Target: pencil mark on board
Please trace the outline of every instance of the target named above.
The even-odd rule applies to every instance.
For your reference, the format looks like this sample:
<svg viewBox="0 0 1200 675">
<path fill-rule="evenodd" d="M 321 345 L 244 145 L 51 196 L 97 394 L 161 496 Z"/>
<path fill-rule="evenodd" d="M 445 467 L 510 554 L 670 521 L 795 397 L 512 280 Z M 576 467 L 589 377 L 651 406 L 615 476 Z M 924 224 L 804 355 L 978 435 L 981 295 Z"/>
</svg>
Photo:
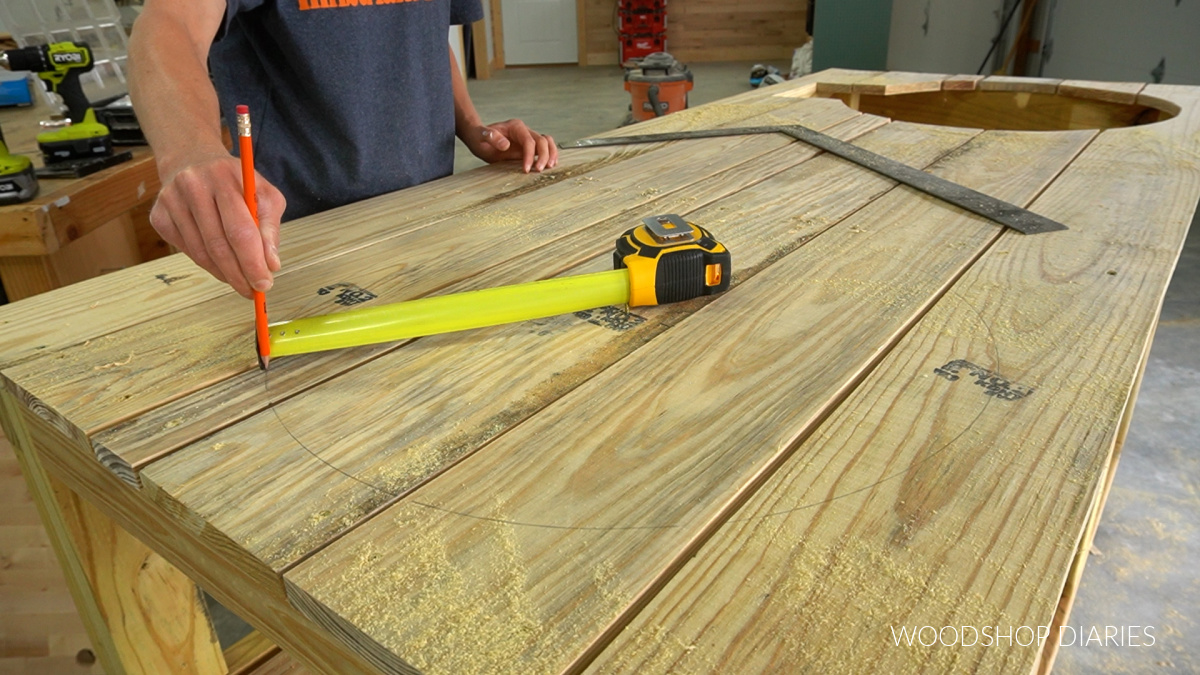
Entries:
<svg viewBox="0 0 1200 675">
<path fill-rule="evenodd" d="M 965 369 L 968 376 L 974 378 L 974 384 L 984 388 L 985 395 L 1008 401 L 1015 401 L 1025 397 L 1034 392 L 1033 388 L 1014 383 L 995 372 L 965 360 L 959 359 L 950 362 L 939 368 L 934 368 L 934 373 L 949 381 L 956 381 L 960 379 L 960 372 Z"/>
<path fill-rule="evenodd" d="M 337 295 L 333 298 L 335 303 L 345 306 L 351 306 L 359 304 L 375 299 L 377 296 L 375 293 L 351 283 L 345 282 L 339 282 L 321 288 L 317 291 L 318 295 L 327 295 L 336 291 Z"/>
<path fill-rule="evenodd" d="M 575 316 L 590 323 L 619 332 L 624 332 L 644 322 L 644 318 L 628 312 L 625 308 L 614 306 L 607 306 L 600 308 L 575 312 Z"/>
</svg>

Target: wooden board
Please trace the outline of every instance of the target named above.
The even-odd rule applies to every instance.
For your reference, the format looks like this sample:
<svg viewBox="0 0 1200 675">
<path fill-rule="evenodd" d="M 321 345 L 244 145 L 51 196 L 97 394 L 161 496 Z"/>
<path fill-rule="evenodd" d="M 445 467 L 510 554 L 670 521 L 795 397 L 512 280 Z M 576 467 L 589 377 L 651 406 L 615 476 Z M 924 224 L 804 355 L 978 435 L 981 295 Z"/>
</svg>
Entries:
<svg viewBox="0 0 1200 675">
<path fill-rule="evenodd" d="M 986 91 L 1007 91 L 1049 94 L 1056 93 L 1058 87 L 1062 80 L 1051 78 L 1037 78 L 1017 77 L 998 75 L 993 75 L 984 78 L 978 85 L 978 89 Z"/>
<path fill-rule="evenodd" d="M 1106 130 L 1032 206 L 1071 225 L 1078 248 L 1063 251 L 1044 238 L 1003 235 L 895 349 L 829 420 L 797 448 L 788 468 L 778 473 L 728 522 L 594 665 L 594 672 L 720 670 L 735 665 L 740 672 L 835 671 L 850 663 L 876 671 L 1030 671 L 1041 656 L 1037 645 L 1021 650 L 897 647 L 890 629 L 910 631 L 925 626 L 1046 626 L 1058 602 L 1057 593 L 1106 481 L 1082 480 L 1081 476 L 1109 476 L 1108 463 L 1148 341 L 1147 334 L 1129 335 L 1128 322 L 1147 323 L 1157 314 L 1177 249 L 1161 249 L 1144 229 L 1120 227 L 1123 214 L 1165 224 L 1173 241 L 1187 232 L 1186 206 L 1200 197 L 1200 171 L 1158 177 L 1149 193 L 1131 190 L 1123 175 L 1105 171 L 1116 162 L 1146 173 L 1169 157 L 1196 151 L 1200 114 L 1140 130 Z M 982 368 L 1012 382 L 1009 391 L 1033 389 L 1029 396 L 1010 401 L 986 397 L 967 372 Z M 800 643 L 770 628 L 784 621 L 800 621 L 823 639 Z M 853 622 L 823 622 L 834 604 L 861 608 Z M 1120 310 L 1094 315 L 1098 297 L 1113 298 Z M 1066 341 L 1081 346 L 1068 361 L 1052 347 Z M 1070 524 L 1052 534 L 1044 526 L 1043 513 Z M 1120 359 L 1101 358 L 1117 343 L 1127 344 Z M 919 446 L 905 441 L 914 435 L 931 441 Z M 1078 197 L 1091 192 L 1101 208 Z"/>
<path fill-rule="evenodd" d="M 96 660 L 110 673 L 150 674 L 169 671 L 189 675 L 218 675 L 226 670 L 224 660 L 202 602 L 191 581 L 141 542 L 106 518 L 94 504 L 83 500 L 45 469 L 44 457 L 37 451 L 43 424 L 26 411 L 9 392 L 0 392 L 4 434 L 10 439 L 47 533 L 65 573 L 67 584 L 89 636 Z"/>
<path fill-rule="evenodd" d="M 339 615 L 351 617 L 371 637 L 426 671 L 550 672 L 588 658 L 592 644 L 671 569 L 727 504 L 775 463 L 798 435 L 862 375 L 854 364 L 869 364 L 880 345 L 889 343 L 932 294 L 996 236 L 996 227 L 924 200 L 914 205 L 907 190 L 893 190 L 845 221 L 658 338 L 487 447 L 486 451 L 412 494 L 288 574 L 284 579 Z M 489 614 L 512 617 L 509 611 L 484 610 L 478 615 L 463 603 L 497 566 L 505 571 L 494 594 L 517 604 L 522 621 L 553 627 L 553 638 L 513 650 L 510 629 L 488 620 Z M 362 584 L 420 589 L 381 633 L 370 629 L 379 615 L 353 600 L 362 590 Z M 1086 136 L 1066 143 L 1015 187 L 1031 199 L 1076 152 Z M 618 398 L 598 395 L 639 373 L 662 384 Z M 531 457 L 521 449 L 553 428 L 561 451 Z M 966 151 L 956 155 L 959 162 L 992 167 L 1004 159 Z M 1024 164 L 1028 151 L 998 142 L 999 154 L 1012 164 Z M 475 484 L 487 473 L 499 484 L 485 497 L 457 486 Z M 755 418 L 789 419 L 767 433 L 741 421 Z M 393 528 L 405 534 L 388 547 L 378 545 L 378 528 Z M 613 464 L 624 467 L 625 481 L 597 480 Z M 430 621 L 424 605 L 444 607 L 445 622 Z M 455 577 L 434 583 L 445 568 L 430 561 L 444 557 Z M 851 274 L 857 267 L 878 270 L 878 282 Z M 631 411 L 649 408 L 660 412 L 648 417 L 616 413 L 612 407 Z M 488 647 L 467 651 L 457 640 L 477 640 Z M 462 611 L 469 614 L 470 636 L 452 628 L 463 623 Z M 563 560 L 547 551 L 589 551 Z M 789 283 L 802 270 L 806 284 Z M 795 402 L 777 392 L 796 391 Z M 422 617 L 409 625 L 400 616 Z"/>
<path fill-rule="evenodd" d="M 1066 620 L 1085 545 L 1096 524 L 1161 298 L 1200 191 L 1195 141 L 1200 95 L 1191 88 L 1086 85 L 1112 106 L 1149 106 L 1174 120 L 1125 129 L 1024 132 L 913 124 L 861 113 L 841 102 L 951 94 L 1041 97 L 1042 82 L 996 82 L 1015 92 L 954 91 L 943 76 L 834 71 L 639 124 L 648 132 L 787 122 L 808 125 L 1063 221 L 1067 232 L 1024 237 L 783 136 L 727 137 L 604 151 L 564 151 L 561 169 L 536 179 L 496 167 L 297 221 L 284 237 L 293 252 L 270 297 L 276 319 L 339 310 L 336 299 L 372 304 L 604 269 L 611 264 L 612 238 L 648 213 L 676 212 L 715 231 L 734 253 L 733 287 L 718 298 L 624 312 L 619 308 L 329 353 L 279 359 L 266 376 L 253 364 L 246 302 L 203 280 L 164 280 L 130 271 L 0 312 L 6 422 L 28 430 L 24 446 L 61 485 L 147 544 L 315 672 L 712 672 L 1029 670 L 1054 658 L 1038 646 L 1012 645 L 957 658 L 910 647 L 886 650 L 884 628 L 903 621 L 1048 625 Z M 123 284 L 153 307 L 91 306 Z M 30 325 L 48 313 L 74 318 Z"/>
<path fill-rule="evenodd" d="M 0 435 L 0 605 L 5 609 L 0 614 L 0 672 L 22 675 L 102 675 L 102 669 L 94 660 L 90 667 L 77 659 L 87 660 L 91 645 L 33 501 L 30 496 L 18 463 L 7 440 Z"/>
</svg>

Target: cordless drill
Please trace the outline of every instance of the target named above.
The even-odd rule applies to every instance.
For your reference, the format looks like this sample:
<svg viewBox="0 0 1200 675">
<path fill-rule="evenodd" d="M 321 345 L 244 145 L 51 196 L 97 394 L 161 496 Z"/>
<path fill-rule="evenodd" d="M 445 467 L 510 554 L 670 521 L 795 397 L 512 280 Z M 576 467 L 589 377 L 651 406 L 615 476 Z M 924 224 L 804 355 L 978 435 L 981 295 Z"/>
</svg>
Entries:
<svg viewBox="0 0 1200 675">
<path fill-rule="evenodd" d="M 36 72 L 49 91 L 58 95 L 67 109 L 68 126 L 38 134 L 37 140 L 45 162 L 49 164 L 111 156 L 113 152 L 112 138 L 108 127 L 96 121 L 95 114 L 80 84 L 80 75 L 93 69 L 92 51 L 85 42 L 59 42 L 45 45 L 36 45 L 0 52 L 0 66 L 12 70 L 24 70 Z"/>
<path fill-rule="evenodd" d="M 0 205 L 12 204 L 28 201 L 38 193 L 38 184 L 33 166 L 29 158 L 22 155 L 10 154 L 1 132 L 0 135 Z"/>
</svg>

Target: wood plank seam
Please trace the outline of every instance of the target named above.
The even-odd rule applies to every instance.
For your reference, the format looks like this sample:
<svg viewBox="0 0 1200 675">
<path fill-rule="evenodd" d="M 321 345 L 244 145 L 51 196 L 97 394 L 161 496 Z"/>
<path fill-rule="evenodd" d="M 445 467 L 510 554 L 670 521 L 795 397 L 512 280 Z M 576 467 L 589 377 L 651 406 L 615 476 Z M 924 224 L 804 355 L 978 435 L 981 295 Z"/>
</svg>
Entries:
<svg viewBox="0 0 1200 675">
<path fill-rule="evenodd" d="M 560 165 L 561 171 L 541 174 L 536 181 L 513 188 L 461 206 L 426 219 L 417 220 L 398 228 L 393 228 L 384 234 L 353 242 L 332 253 L 325 253 L 314 257 L 289 259 L 288 267 L 276 275 L 294 274 L 308 267 L 372 246 L 399 236 L 403 236 L 458 217 L 483 205 L 495 203 L 525 194 L 575 176 L 577 171 L 587 172 L 642 153 L 638 151 L 631 153 L 618 153 L 586 162 L 580 166 L 570 167 Z M 136 321 L 113 328 L 91 333 L 59 348 L 84 344 L 155 320 L 162 313 L 155 313 Z M 177 311 L 201 304 L 221 295 L 229 295 L 233 292 L 222 284 L 218 293 L 194 298 L 183 304 L 170 306 L 162 311 Z M 20 365 L 42 355 L 36 352 L 13 359 L 5 360 L 2 365 L 6 368 Z M 453 182 L 454 175 L 437 182 Z M 194 268 L 195 273 L 204 273 L 198 268 Z M 655 148 L 646 148 L 647 153 Z"/>
<path fill-rule="evenodd" d="M 812 425 L 793 438 L 786 449 L 764 466 L 747 484 L 745 489 L 734 497 L 710 522 L 662 571 L 613 623 L 600 634 L 595 641 L 565 672 L 573 674 L 583 673 L 590 664 L 612 641 L 652 600 L 721 527 L 779 470 L 795 452 L 871 374 L 891 351 L 985 254 L 995 246 L 1005 232 L 1002 228 L 977 251 L 968 264 L 964 265 L 905 325 L 856 377 L 827 404 Z M 1053 179 L 1025 201 L 1025 205 L 1032 204 L 1052 183 Z M 1071 157 L 1077 157 L 1094 140 L 1094 136 Z M 1055 175 L 1061 174 L 1071 162 L 1067 162 Z"/>
<path fill-rule="evenodd" d="M 995 236 L 995 232 L 992 226 L 982 220 L 978 220 L 979 230 L 971 236 L 972 242 L 969 250 L 957 255 L 951 256 L 954 261 L 954 266 L 947 268 L 943 268 L 944 273 L 951 274 L 953 270 L 957 270 L 961 264 L 970 261 L 972 255 L 977 255 L 978 243 L 988 242 Z M 302 575 L 290 574 L 289 578 L 293 583 L 297 582 L 297 578 L 303 579 L 308 578 L 314 578 L 326 573 L 325 565 L 313 565 L 311 560 L 310 564 L 306 565 L 307 573 Z M 355 546 L 341 545 L 339 553 L 347 552 L 353 550 L 349 555 L 355 559 L 362 560 L 363 558 L 357 557 L 360 549 Z M 355 539 L 360 542 L 369 541 L 374 537 L 374 529 L 365 534 L 360 529 L 356 534 Z M 907 321 L 910 315 L 908 309 L 910 305 L 907 301 L 902 314 L 898 312 L 895 316 L 895 320 L 898 324 L 903 321 Z M 915 308 L 923 306 L 922 303 L 929 301 L 923 290 L 921 296 L 911 298 L 912 305 L 911 306 Z M 709 511 L 706 509 L 702 520 L 697 520 L 696 527 L 706 527 L 712 517 Z M 372 525 L 376 527 L 389 528 L 394 526 L 394 523 L 386 519 L 377 519 Z M 443 491 L 448 491 L 453 492 L 452 486 L 457 485 L 457 481 L 452 478 L 442 482 Z M 650 575 L 657 574 L 661 567 L 657 560 L 655 562 L 653 568 L 646 571 L 647 579 L 652 578 Z M 929 290 L 935 290 L 942 287 L 945 282 L 943 277 L 940 273 L 936 282 L 931 283 L 932 288 Z M 620 612 L 626 607 L 627 597 L 623 593 L 622 597 L 621 606 L 613 608 L 614 615 Z M 630 586 L 629 593 L 635 593 L 645 586 L 643 582 L 639 577 L 636 586 Z M 572 651 L 562 657 L 566 659 L 565 664 L 568 664 L 577 657 L 577 653 L 572 647 Z M 610 617 L 606 608 L 603 616 L 604 622 L 596 627 L 597 632 L 609 623 Z M 752 466 L 747 466 L 748 476 L 753 474 L 761 465 L 757 458 Z M 685 533 L 676 536 L 679 540 L 684 541 L 690 540 L 692 536 L 692 530 L 689 528 Z M 510 452 L 520 452 L 513 446 L 518 445 L 510 441 L 505 447 L 506 455 Z M 679 550 L 673 543 L 664 560 L 671 560 L 675 552 Z M 340 612 L 351 612 L 356 611 L 344 605 L 338 605 L 335 609 Z M 842 234 L 847 236 L 841 238 L 855 240 L 856 236 L 846 231 L 846 227 L 842 227 Z M 713 308 L 719 302 L 709 306 L 699 314 L 693 315 L 692 319 L 701 319 L 703 313 Z M 592 636 L 595 634 L 589 626 L 586 635 L 580 635 L 581 639 L 591 640 Z M 922 202 L 922 208 L 930 211 L 941 207 Z M 739 478 L 736 483 L 730 486 L 731 491 L 735 488 L 740 489 L 745 479 Z M 712 505 L 714 508 L 723 506 L 730 497 L 722 496 L 721 501 Z M 789 273 L 798 268 L 807 267 L 807 265 L 800 265 L 794 264 L 786 267 Z M 559 418 L 551 417 L 549 422 L 546 422 L 547 418 L 543 414 L 542 419 L 547 425 L 559 421 Z M 423 512 L 423 509 L 413 505 L 411 509 L 406 509 L 405 512 Z M 341 555 L 323 556 L 327 559 L 323 563 L 328 564 L 330 560 L 338 559 Z M 483 462 L 475 461 L 475 467 L 486 466 L 493 468 L 488 462 Z M 843 386 L 840 374 L 835 382 L 830 382 L 839 388 Z M 455 534 L 446 533 L 442 536 L 452 537 L 457 536 L 458 525 L 454 525 Z M 803 414 L 803 422 L 806 427 L 809 414 L 807 409 Z M 390 639 L 391 634 L 380 634 L 376 633 L 375 636 L 379 638 Z M 769 451 L 763 451 L 772 455 L 775 453 L 775 446 L 773 441 Z M 973 216 L 959 215 L 957 213 L 952 215 L 955 218 L 973 218 Z M 1069 146 L 1077 150 L 1077 144 L 1075 140 L 1071 140 Z M 892 325 L 889 323 L 886 334 L 890 336 L 893 330 Z M 665 343 L 660 338 L 655 346 L 662 347 Z M 401 572 L 397 572 L 396 578 L 406 578 Z M 1083 137 L 1079 134 L 1076 134 L 1071 138 L 1076 139 Z M 520 460 L 517 464 L 522 465 L 528 463 L 524 460 Z M 1053 170 L 1057 171 L 1060 165 L 1056 162 Z M 449 518 L 448 522 L 459 522 L 457 519 Z M 901 201 L 897 199 L 893 199 L 888 203 L 895 203 Z M 583 641 L 580 646 L 581 648 L 590 643 Z M 802 260 L 806 256 L 797 257 L 792 260 Z M 859 366 L 856 360 L 854 372 L 856 372 Z M 793 434 L 794 432 L 790 429 L 783 433 Z M 519 438 L 526 438 L 531 434 L 527 433 Z M 603 597 L 603 603 L 608 603 L 609 599 Z M 629 360 L 622 362 L 627 365 L 631 362 Z M 824 402 L 824 393 L 819 401 Z M 683 327 L 676 327 L 680 330 L 687 330 Z M 604 442 L 598 442 L 598 445 L 603 446 Z M 773 270 L 778 270 L 780 269 L 777 265 Z M 788 440 L 789 436 L 785 436 L 783 440 Z M 622 442 L 614 440 L 613 444 Z M 817 239 L 818 243 L 825 239 Z M 563 406 L 557 406 L 562 411 Z M 1032 188 L 1028 191 L 1032 195 Z M 480 534 L 480 538 L 487 535 Z M 597 603 L 601 603 L 601 600 L 596 600 Z M 707 316 L 713 316 L 710 312 Z M 836 388 L 829 391 L 837 391 Z M 571 587 L 576 586 L 572 582 Z M 1051 174 L 1047 179 L 1054 176 Z M 469 527 L 464 525 L 463 529 Z M 457 513 L 457 511 L 452 511 L 452 513 Z M 524 576 L 519 578 L 524 580 Z M 387 564 L 385 563 L 375 563 L 378 564 Z M 1048 175 L 1051 172 L 1047 170 Z M 1040 182 L 1041 176 L 1038 177 Z M 999 137 L 1003 137 L 1002 133 Z M 898 195 L 902 197 L 906 195 Z M 949 222 L 949 218 L 945 219 Z M 435 499 L 434 503 L 438 503 Z M 392 648 L 396 648 L 394 644 Z"/>
<path fill-rule="evenodd" d="M 672 606 L 667 604 L 673 601 L 678 602 L 679 597 L 682 593 L 671 596 L 669 599 L 664 599 L 663 604 L 660 605 L 661 612 L 655 616 L 660 618 L 663 614 L 667 614 L 668 612 L 667 608 L 673 609 L 679 605 Z M 706 564 L 711 565 L 711 568 L 705 568 L 704 564 L 698 563 L 697 569 L 704 569 L 706 573 L 708 569 L 715 568 L 721 569 L 721 565 L 722 565 L 724 561 L 715 560 L 715 556 L 710 556 L 705 562 Z M 702 585 L 701 581 L 708 581 L 707 577 L 698 581 L 695 579 L 702 577 L 704 573 L 698 572 L 692 576 L 692 584 L 689 589 L 690 590 L 695 589 L 708 588 L 708 586 Z M 647 625 L 651 627 L 651 631 L 646 631 L 642 634 L 653 634 L 653 631 L 658 629 L 659 625 L 658 623 L 654 623 L 652 619 L 647 619 L 648 623 L 643 625 L 643 627 Z M 1077 175 L 1089 175 L 1085 172 L 1089 171 L 1095 171 L 1097 168 L 1095 161 L 1090 167 L 1085 165 L 1080 171 Z M 1050 282 L 1057 281 L 1061 283 L 1064 279 L 1060 276 L 1056 275 L 1052 273 L 1050 276 Z M 688 644 L 688 639 L 693 637 L 696 633 L 690 633 L 683 638 L 685 642 L 681 643 L 685 645 Z M 1104 267 L 1099 267 L 1100 277 L 1102 280 L 1104 277 Z M 918 665 L 921 661 L 911 660 L 908 663 L 912 663 L 914 667 L 919 667 Z M 1139 362 L 1144 361 L 1145 355 L 1143 351 L 1139 356 Z M 1015 492 L 1019 492 L 1020 486 L 1015 484 L 1012 488 Z M 1036 265 L 1037 260 L 1036 251 L 1034 251 L 1034 256 L 1032 256 L 1035 264 Z M 1034 447 L 1029 447 L 1028 450 L 1036 451 L 1036 445 L 1032 446 Z M 879 405 L 880 402 L 874 401 L 869 402 L 874 405 Z M 797 527 L 797 531 L 804 531 L 803 526 Z M 1172 238 L 1170 244 L 1173 245 L 1175 244 L 1175 240 Z M 1174 223 L 1175 217 L 1173 214 L 1171 219 Z M 999 251 L 996 253 L 1008 253 L 1005 251 Z M 1129 413 L 1128 412 L 1128 408 L 1125 408 L 1125 414 Z M 958 588 L 956 585 L 954 589 L 958 593 Z M 888 399 L 883 399 L 885 403 L 888 402 Z M 1109 274 L 1116 274 L 1116 272 L 1109 272 Z M 961 668 L 962 664 L 955 664 Z M 1192 181 L 1193 187 L 1196 181 Z M 1177 231 L 1178 227 L 1172 228 Z M 1124 417 L 1122 417 L 1122 424 L 1124 421 Z M 1074 280 L 1069 283 L 1076 283 Z M 1032 620 L 1038 617 L 1031 617 Z M 1047 194 L 1043 190 L 1043 195 Z M 954 335 L 954 333 L 949 333 L 949 335 Z M 746 583 L 751 583 L 749 579 Z M 1086 228 L 1083 232 L 1087 232 Z M 1072 277 L 1068 276 L 1067 278 L 1069 279 Z M 739 579 L 742 577 L 738 576 L 737 578 Z M 719 645 L 716 649 L 720 649 Z M 1113 245 L 1120 245 L 1117 243 Z M 1060 269 L 1055 271 L 1062 271 Z M 908 571 L 906 568 L 904 571 Z M 1096 263 L 1099 264 L 1104 264 L 1102 263 Z M 1157 309 L 1155 311 L 1157 314 Z M 849 424 L 847 422 L 847 427 Z M 928 365 L 928 362 L 925 363 Z M 682 620 L 679 622 L 682 623 Z M 1106 134 L 1109 132 L 1105 132 Z M 1194 174 L 1194 170 L 1192 173 Z M 797 474 L 799 473 L 797 470 Z M 1034 536 L 1036 537 L 1036 533 Z M 935 328 L 936 331 L 936 325 Z"/>
<path fill-rule="evenodd" d="M 336 536 L 326 541 L 279 569 L 281 575 L 301 564 L 358 527 L 407 497 L 412 493 L 468 458 L 481 451 L 517 427 L 524 420 L 536 413 L 535 410 L 461 457 L 442 467 L 419 482 L 400 492 L 389 495 L 389 499 L 346 528 Z M 740 270 L 731 287 L 744 282 L 769 265 L 775 259 L 772 259 L 754 269 Z M 851 210 L 838 220 L 829 224 L 827 229 L 817 233 L 802 243 L 806 244 L 869 205 L 871 200 Z M 576 384 L 576 388 L 608 369 L 604 367 Z M 541 407 L 549 405 L 571 391 L 567 390 L 556 397 L 545 400 Z M 929 164 L 934 164 L 943 157 L 954 152 L 956 148 L 948 150 Z M 708 298 L 698 304 L 697 309 L 706 305 L 716 298 Z M 876 199 L 888 194 L 891 190 L 878 194 Z M 820 152 L 814 158 L 827 153 Z M 607 258 L 606 254 L 597 258 Z M 330 464 L 334 470 L 341 471 Z"/>
<path fill-rule="evenodd" d="M 268 409 L 266 405 L 246 410 L 244 415 L 218 427 L 207 429 L 203 435 L 196 438 L 183 441 L 130 465 L 104 445 L 103 439 L 93 435 L 91 442 L 96 449 L 97 455 L 103 457 L 110 469 L 115 471 L 128 483 L 136 487 L 141 486 L 137 474 L 144 466 L 169 455 L 188 444 L 197 441 L 241 420 Z M 350 371 L 361 367 L 413 342 L 411 339 L 388 346 L 383 346 L 363 360 L 351 364 L 345 369 L 328 373 L 319 380 L 308 383 L 307 387 L 270 401 L 272 406 L 300 395 L 305 391 Z M 491 269 L 503 264 L 502 261 L 482 269 L 475 270 L 467 276 L 447 281 L 426 295 L 431 294 L 462 284 L 470 279 L 484 275 Z M 543 248 L 557 242 L 577 236 L 576 231 L 563 234 L 539 246 Z M 759 160 L 755 158 L 728 168 L 718 176 Z M 656 194 L 656 200 L 667 200 L 673 192 Z M 751 182 L 750 186 L 771 177 L 764 176 L 757 181 Z M 816 152 L 804 162 L 819 156 L 823 153 Z M 791 145 L 780 148 L 781 152 Z M 164 406 L 172 401 L 163 401 Z M 100 429 L 101 436 L 106 429 Z"/>
<path fill-rule="evenodd" d="M 1082 532 L 1080 540 L 1076 547 L 1075 559 L 1068 571 L 1059 603 L 1050 626 L 1050 634 L 1035 666 L 1036 672 L 1047 675 L 1051 672 L 1058 655 L 1062 630 L 1069 620 L 1078 589 L 1090 552 L 1115 476 L 1146 368 L 1158 323 L 1147 338 L 1134 384 L 1130 391 L 1108 459 L 1108 466 L 1102 479 L 1098 484 L 1098 494 L 1094 514 Z M 1160 316 L 1166 289 L 1164 288 L 1156 309 L 1155 314 Z"/>
<path fill-rule="evenodd" d="M 481 445 L 469 453 L 464 455 L 451 464 L 446 465 L 436 472 L 429 475 L 423 480 L 404 491 L 394 495 L 367 514 L 342 530 L 339 534 L 329 539 L 300 556 L 295 560 L 281 568 L 280 574 L 283 575 L 319 553 L 357 528 L 368 522 L 381 513 L 398 503 L 417 490 L 460 463 L 484 449 L 518 427 L 524 421 L 533 415 L 529 415 L 523 419 L 514 423 L 495 436 L 489 439 Z M 842 222 L 858 213 L 876 200 L 898 189 L 907 189 L 897 183 L 890 189 L 877 195 L 874 199 L 863 204 L 846 213 L 843 217 L 834 222 L 830 223 L 827 228 L 815 234 L 811 237 L 803 242 L 802 246 L 809 243 L 835 227 Z M 760 270 L 765 268 L 776 259 L 771 259 L 756 269 L 750 270 L 740 271 L 738 276 L 734 282 L 734 286 L 742 283 L 756 275 Z M 956 147 L 947 150 L 931 161 L 926 166 L 933 166 L 947 156 L 951 155 L 969 143 L 971 139 L 966 139 L 963 143 Z M 941 295 L 936 296 L 919 316 L 923 316 L 925 311 L 928 311 L 928 307 L 932 307 Z M 686 562 L 687 558 L 695 552 L 694 551 L 680 557 L 679 566 Z M 871 364 L 870 369 L 886 356 L 886 351 L 879 355 L 875 362 Z M 585 382 L 604 372 L 606 368 L 595 373 L 585 381 L 578 383 L 581 385 Z M 841 395 L 839 402 L 851 393 L 853 386 Z M 832 413 L 836 406 L 836 404 L 822 415 L 822 419 Z M 738 504 L 742 503 L 751 496 L 753 489 L 750 493 L 739 499 Z M 619 633 L 621 629 L 627 621 L 625 621 L 618 627 L 614 629 L 612 635 Z M 973 260 L 976 260 L 985 253 L 988 247 L 984 247 Z M 545 401 L 542 407 L 549 405 L 562 396 Z M 918 316 L 904 332 L 911 328 L 911 325 L 915 325 L 920 317 Z M 945 287 L 942 292 L 943 294 L 952 287 L 952 283 Z M 762 477 L 758 485 L 766 481 L 769 475 Z M 892 346 L 904 335 L 903 331 L 896 339 Z M 963 268 L 961 273 L 965 273 L 970 266 L 969 264 Z M 669 577 L 662 579 L 662 585 L 665 585 Z M 859 382 L 869 374 L 869 369 L 867 373 L 862 375 Z M 1003 228 L 997 232 L 997 237 L 1003 232 Z M 580 665 L 581 669 L 586 666 L 586 661 Z M 802 442 L 798 440 L 793 444 L 797 446 Z M 696 551 L 702 544 L 702 542 L 696 545 Z M 779 461 L 779 465 L 787 458 L 785 457 Z M 732 514 L 732 511 L 724 517 L 728 518 Z M 644 602 L 649 602 L 650 598 L 648 596 Z M 711 536 L 711 532 L 703 539 L 707 540 L 707 536 Z M 630 620 L 635 612 L 628 617 Z M 794 448 L 788 451 L 788 457 L 790 453 Z M 565 395 L 570 391 L 561 393 Z M 869 171 L 866 168 L 862 171 Z M 790 253 L 795 252 L 794 248 Z M 704 305 L 709 304 L 706 301 Z M 995 242 L 994 238 L 991 243 Z M 733 507 L 735 511 L 737 507 Z"/>
<path fill-rule="evenodd" d="M 223 605 L 248 618 L 271 640 L 282 642 L 292 635 L 303 636 L 291 653 L 316 672 L 357 673 L 365 674 L 375 672 L 352 655 L 339 654 L 336 659 L 328 653 L 328 638 L 302 617 L 290 614 L 277 576 L 250 566 L 240 568 L 237 574 L 229 573 L 230 560 L 239 557 L 240 549 L 226 541 L 221 534 L 184 510 L 176 508 L 169 502 L 155 502 L 161 496 L 124 490 L 113 491 L 113 476 L 95 463 L 77 461 L 81 449 L 28 410 L 20 410 L 18 417 L 27 425 L 39 428 L 44 445 L 40 449 L 47 470 L 71 490 L 92 503 L 117 525 L 144 541 L 149 541 L 171 563 L 194 579 L 199 579 Z M 180 547 L 181 541 L 163 524 L 167 519 L 182 528 L 200 533 L 196 539 Z M 223 573 L 213 572 L 219 568 L 225 569 Z M 253 594 L 236 591 L 253 590 Z M 319 667 L 323 663 L 337 666 Z"/>
</svg>

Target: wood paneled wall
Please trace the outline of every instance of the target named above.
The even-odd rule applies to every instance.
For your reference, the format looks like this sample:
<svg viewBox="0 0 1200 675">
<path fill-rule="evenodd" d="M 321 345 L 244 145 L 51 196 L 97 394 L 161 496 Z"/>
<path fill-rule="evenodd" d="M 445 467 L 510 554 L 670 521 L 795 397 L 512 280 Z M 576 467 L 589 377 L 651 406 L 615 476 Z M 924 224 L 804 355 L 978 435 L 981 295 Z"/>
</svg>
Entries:
<svg viewBox="0 0 1200 675">
<path fill-rule="evenodd" d="M 806 7 L 804 0 L 669 0 L 667 7 L 667 47 L 669 52 L 684 63 L 741 60 L 773 61 L 781 68 L 790 63 L 792 51 L 806 42 L 808 37 L 805 31 Z M 615 30 L 616 0 L 578 0 L 577 10 L 580 14 L 580 65 L 616 64 L 618 59 L 618 40 Z"/>
</svg>

